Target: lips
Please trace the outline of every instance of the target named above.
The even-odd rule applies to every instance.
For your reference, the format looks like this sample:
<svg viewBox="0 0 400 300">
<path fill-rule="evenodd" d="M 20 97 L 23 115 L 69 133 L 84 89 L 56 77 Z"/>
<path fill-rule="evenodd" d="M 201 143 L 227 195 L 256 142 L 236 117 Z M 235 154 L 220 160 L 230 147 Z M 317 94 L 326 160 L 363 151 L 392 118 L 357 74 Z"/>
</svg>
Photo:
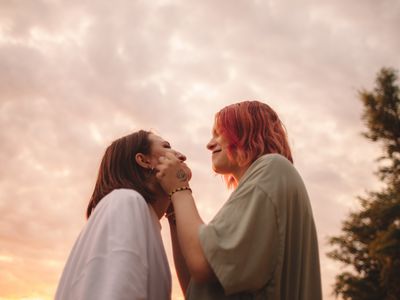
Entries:
<svg viewBox="0 0 400 300">
<path fill-rule="evenodd" d="M 220 150 L 216 150 L 211 153 L 214 154 L 222 151 Z"/>
</svg>

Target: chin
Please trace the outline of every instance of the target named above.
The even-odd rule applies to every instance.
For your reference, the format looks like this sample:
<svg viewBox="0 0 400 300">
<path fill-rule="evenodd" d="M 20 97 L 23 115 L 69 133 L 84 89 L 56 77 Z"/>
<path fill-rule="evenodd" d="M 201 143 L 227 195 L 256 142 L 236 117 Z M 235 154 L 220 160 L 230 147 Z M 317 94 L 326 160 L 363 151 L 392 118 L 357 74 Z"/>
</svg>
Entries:
<svg viewBox="0 0 400 300">
<path fill-rule="evenodd" d="M 212 163 L 212 168 L 214 172 L 221 174 L 222 169 L 223 165 L 221 167 L 221 164 L 217 162 L 219 161 L 217 160 L 213 160 Z"/>
<path fill-rule="evenodd" d="M 226 174 L 227 172 L 222 168 L 217 165 L 215 165 L 213 164 L 212 168 L 215 173 L 222 175 Z"/>
<path fill-rule="evenodd" d="M 218 167 L 213 164 L 212 167 L 212 168 L 214 172 L 219 174 Z"/>
</svg>

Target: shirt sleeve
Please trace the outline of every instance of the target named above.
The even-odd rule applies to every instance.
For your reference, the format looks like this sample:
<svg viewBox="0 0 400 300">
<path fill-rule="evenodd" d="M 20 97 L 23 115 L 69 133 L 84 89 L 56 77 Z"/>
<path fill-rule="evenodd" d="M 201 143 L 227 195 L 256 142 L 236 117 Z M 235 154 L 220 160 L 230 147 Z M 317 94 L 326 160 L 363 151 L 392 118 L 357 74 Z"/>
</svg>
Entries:
<svg viewBox="0 0 400 300">
<path fill-rule="evenodd" d="M 90 256 L 79 276 L 72 285 L 73 293 L 73 299 L 97 300 L 108 299 L 122 300 L 135 299 L 147 299 L 148 262 L 147 255 L 147 234 L 149 211 L 144 199 L 138 194 L 120 191 L 116 191 L 108 205 L 100 211 L 91 227 L 91 231 L 87 232 L 88 242 L 86 243 Z"/>
<path fill-rule="evenodd" d="M 227 295 L 247 291 L 255 291 L 263 287 L 272 277 L 277 262 L 278 244 L 278 221 L 276 215 L 276 210 L 271 200 L 265 192 L 259 188 L 251 185 L 244 185 L 240 191 L 235 191 L 216 217 L 208 224 L 201 227 L 199 233 L 201 244 L 206 257 Z"/>
</svg>

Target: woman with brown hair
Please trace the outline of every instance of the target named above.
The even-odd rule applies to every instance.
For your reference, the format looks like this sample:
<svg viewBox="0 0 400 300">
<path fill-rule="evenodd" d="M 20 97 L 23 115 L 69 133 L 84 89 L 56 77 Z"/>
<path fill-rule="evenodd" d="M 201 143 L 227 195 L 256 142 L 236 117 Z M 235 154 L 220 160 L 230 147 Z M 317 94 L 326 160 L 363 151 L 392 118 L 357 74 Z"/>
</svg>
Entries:
<svg viewBox="0 0 400 300">
<path fill-rule="evenodd" d="M 101 163 L 96 184 L 87 208 L 87 222 L 80 234 L 70 254 L 59 283 L 55 298 L 57 300 L 92 300 L 152 299 L 156 300 L 171 299 L 171 275 L 161 237 L 159 220 L 165 213 L 170 203 L 170 199 L 156 179 L 155 167 L 160 157 L 169 153 L 182 162 L 187 158 L 183 155 L 172 150 L 169 143 L 151 132 L 141 130 L 114 141 L 107 149 Z"/>
</svg>

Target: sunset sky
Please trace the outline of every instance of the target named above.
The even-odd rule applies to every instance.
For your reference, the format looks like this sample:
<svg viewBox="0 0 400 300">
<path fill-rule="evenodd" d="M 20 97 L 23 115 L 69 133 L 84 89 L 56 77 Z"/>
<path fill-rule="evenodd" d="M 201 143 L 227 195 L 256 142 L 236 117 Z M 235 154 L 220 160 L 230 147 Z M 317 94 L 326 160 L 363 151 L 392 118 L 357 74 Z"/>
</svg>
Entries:
<svg viewBox="0 0 400 300">
<path fill-rule="evenodd" d="M 379 155 L 379 145 L 372 144 L 360 135 L 366 129 L 361 120 L 362 105 L 358 98 L 358 90 L 373 88 L 376 73 L 384 66 L 400 69 L 400 0 L 319 1 L 315 0 L 205 0 L 201 1 L 167 0 L 142 1 L 124 0 L 64 0 L 0 0 L 0 295 L 0 299 L 52 299 L 62 270 L 71 248 L 85 221 L 85 209 L 93 188 L 100 160 L 107 145 L 118 137 L 140 129 L 153 130 L 169 141 L 174 148 L 186 154 L 194 175 L 191 183 L 199 211 L 205 221 L 209 221 L 231 193 L 225 189 L 222 179 L 211 171 L 210 156 L 205 146 L 210 137 L 214 113 L 226 105 L 243 100 L 259 100 L 270 104 L 280 115 L 287 129 L 296 167 L 302 175 L 309 192 L 319 237 L 324 299 L 335 299 L 331 294 L 335 275 L 342 267 L 326 257 L 328 237 L 340 233 L 341 223 L 349 212 L 357 208 L 356 197 L 381 186 L 373 174 L 377 166 L 375 160 Z M 167 221 L 162 221 L 162 233 L 173 276 L 173 299 L 182 299 L 172 262 Z"/>
</svg>

